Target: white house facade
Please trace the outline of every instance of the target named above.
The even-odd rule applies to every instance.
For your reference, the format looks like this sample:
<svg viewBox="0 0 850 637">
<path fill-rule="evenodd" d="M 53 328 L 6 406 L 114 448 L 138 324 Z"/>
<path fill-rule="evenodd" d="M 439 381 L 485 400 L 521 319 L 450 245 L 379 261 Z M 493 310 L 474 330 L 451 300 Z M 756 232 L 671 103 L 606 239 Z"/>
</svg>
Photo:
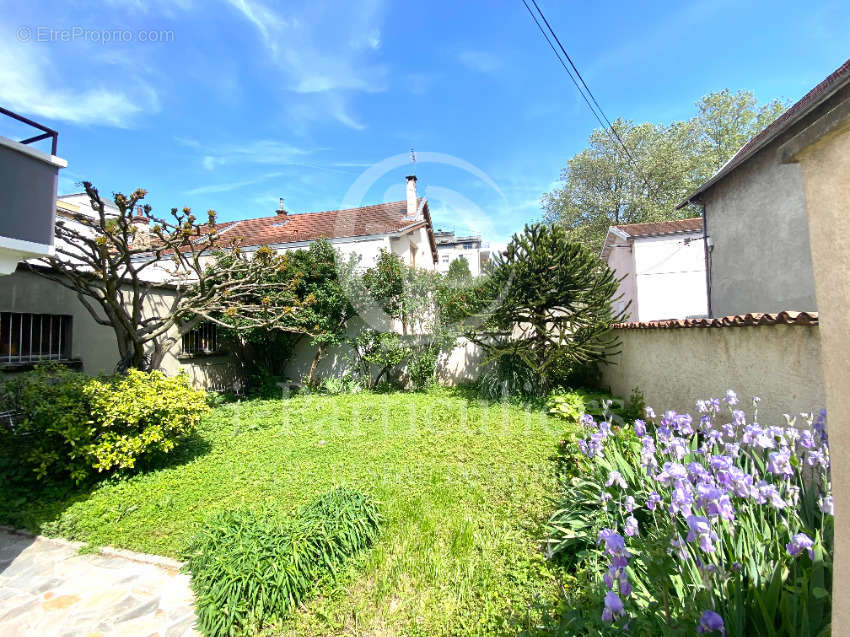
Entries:
<svg viewBox="0 0 850 637">
<path fill-rule="evenodd" d="M 631 321 L 645 321 L 678 318 L 697 318 L 707 316 L 708 308 L 706 286 L 705 253 L 701 218 L 674 221 L 610 226 L 601 255 L 620 281 L 619 292 L 621 296 L 614 309 L 618 311 L 627 308 Z"/>
</svg>

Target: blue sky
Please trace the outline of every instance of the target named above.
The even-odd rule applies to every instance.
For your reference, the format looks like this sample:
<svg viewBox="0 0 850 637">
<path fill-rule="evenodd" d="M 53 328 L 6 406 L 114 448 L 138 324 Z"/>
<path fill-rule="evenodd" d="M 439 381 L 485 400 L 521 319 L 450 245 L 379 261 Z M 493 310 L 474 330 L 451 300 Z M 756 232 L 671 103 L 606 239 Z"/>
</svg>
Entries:
<svg viewBox="0 0 850 637">
<path fill-rule="evenodd" d="M 419 188 L 430 198 L 436 226 L 481 232 L 492 241 L 505 241 L 526 222 L 538 219 L 540 195 L 553 187 L 566 160 L 582 148 L 595 122 L 518 0 L 483 2 L 287 2 L 281 6 L 249 0 L 116 0 L 92 1 L 6 3 L 0 17 L 0 104 L 59 129 L 59 155 L 70 162 L 60 178 L 60 194 L 80 190 L 75 182 L 90 179 L 105 193 L 146 187 L 149 201 L 160 214 L 175 206 L 217 210 L 221 220 L 270 215 L 282 195 L 290 212 L 315 211 L 403 198 L 403 176 L 412 170 L 407 158 L 409 147 L 417 149 Z M 609 116 L 659 122 L 689 117 L 699 96 L 723 88 L 755 90 L 758 99 L 797 99 L 846 60 L 850 3 L 755 2 L 639 3 L 572 3 L 537 0 Z M 3 122 L 0 135 L 20 135 L 20 130 Z"/>
</svg>

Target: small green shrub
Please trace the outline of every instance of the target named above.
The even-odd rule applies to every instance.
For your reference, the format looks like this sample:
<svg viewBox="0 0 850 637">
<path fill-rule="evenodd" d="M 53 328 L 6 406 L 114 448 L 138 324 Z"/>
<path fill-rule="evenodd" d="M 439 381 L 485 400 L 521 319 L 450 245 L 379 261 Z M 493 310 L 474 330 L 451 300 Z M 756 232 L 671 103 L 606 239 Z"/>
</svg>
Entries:
<svg viewBox="0 0 850 637">
<path fill-rule="evenodd" d="M 192 389 L 186 376 L 167 377 L 160 372 L 147 373 L 131 369 L 124 375 L 94 378 L 56 366 L 40 366 L 34 370 L 6 381 L 0 392 L 0 411 L 12 411 L 12 425 L 2 428 L 3 446 L 7 453 L 11 451 L 39 478 L 68 476 L 79 483 L 95 472 L 134 467 L 139 459 L 154 452 L 170 452 L 179 440 L 192 432 L 208 408 L 204 392 Z"/>
<path fill-rule="evenodd" d="M 345 488 L 340 488 L 326 494 L 291 517 L 248 511 L 227 511 L 213 517 L 191 542 L 186 552 L 186 568 L 191 575 L 200 630 L 206 635 L 237 635 L 251 632 L 284 618 L 308 596 L 321 581 L 334 578 L 338 569 L 346 559 L 372 544 L 377 536 L 380 518 L 376 505 L 364 494 Z"/>
<path fill-rule="evenodd" d="M 486 398 L 498 400 L 513 397 L 531 397 L 539 394 L 539 377 L 519 356 L 504 355 L 484 366 L 478 380 L 479 393 Z"/>
</svg>

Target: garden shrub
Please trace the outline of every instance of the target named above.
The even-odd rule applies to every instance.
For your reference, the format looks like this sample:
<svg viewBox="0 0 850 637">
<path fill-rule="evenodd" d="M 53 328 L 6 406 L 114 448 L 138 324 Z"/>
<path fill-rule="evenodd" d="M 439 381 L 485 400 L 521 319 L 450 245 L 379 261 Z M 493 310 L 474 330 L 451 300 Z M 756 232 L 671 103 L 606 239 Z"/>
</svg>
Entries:
<svg viewBox="0 0 850 637">
<path fill-rule="evenodd" d="M 249 634 L 283 619 L 295 608 L 323 581 L 332 580 L 345 560 L 372 544 L 377 536 L 380 518 L 376 505 L 365 495 L 347 488 L 339 488 L 326 494 L 291 517 L 276 515 L 270 512 L 225 511 L 209 520 L 188 546 L 186 568 L 191 575 L 200 630 L 207 636 Z"/>
<path fill-rule="evenodd" d="M 566 477 L 563 504 L 551 518 L 548 554 L 570 566 L 579 585 L 569 596 L 560 628 L 567 634 L 599 634 L 606 624 L 638 634 L 707 634 L 771 636 L 822 635 L 829 633 L 833 534 L 832 502 L 825 414 L 809 416 L 802 427 L 791 419 L 783 426 L 759 426 L 755 397 L 752 420 L 738 406 L 737 396 L 731 390 L 723 400 L 698 401 L 699 418 L 669 411 L 659 418 L 647 407 L 647 418 L 623 427 L 612 426 L 609 412 L 599 422 L 587 413 L 581 418 L 584 431 L 578 442 L 583 472 Z"/>
<path fill-rule="evenodd" d="M 68 476 L 79 483 L 94 473 L 134 467 L 139 459 L 155 452 L 170 452 L 179 440 L 194 431 L 202 414 L 208 410 L 204 392 L 192 389 L 186 376 L 167 377 L 160 372 L 147 373 L 132 369 L 121 375 L 93 378 L 54 365 L 41 366 L 6 381 L 0 393 L 0 410 L 13 412 L 11 426 L 2 429 L 4 448 L 15 450 L 19 460 L 39 478 Z"/>
</svg>

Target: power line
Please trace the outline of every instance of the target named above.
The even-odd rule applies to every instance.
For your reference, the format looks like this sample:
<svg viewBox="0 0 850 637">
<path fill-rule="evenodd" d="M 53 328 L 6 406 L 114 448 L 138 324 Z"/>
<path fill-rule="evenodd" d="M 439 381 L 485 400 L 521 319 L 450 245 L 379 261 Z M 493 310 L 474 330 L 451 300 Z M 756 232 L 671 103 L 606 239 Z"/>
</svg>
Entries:
<svg viewBox="0 0 850 637">
<path fill-rule="evenodd" d="M 573 83 L 594 116 L 614 144 L 622 148 L 627 158 L 638 175 L 642 180 L 647 188 L 647 195 L 651 194 L 652 188 L 623 140 L 607 116 L 564 47 L 537 3 L 536 0 L 531 1 L 572 69 L 572 73 L 558 52 L 526 0 L 521 0 L 540 31 L 555 54 L 557 59 L 568 74 Z M 591 105 L 590 99 L 595 106 Z M 582 86 L 578 86 L 580 81 Z"/>
</svg>

